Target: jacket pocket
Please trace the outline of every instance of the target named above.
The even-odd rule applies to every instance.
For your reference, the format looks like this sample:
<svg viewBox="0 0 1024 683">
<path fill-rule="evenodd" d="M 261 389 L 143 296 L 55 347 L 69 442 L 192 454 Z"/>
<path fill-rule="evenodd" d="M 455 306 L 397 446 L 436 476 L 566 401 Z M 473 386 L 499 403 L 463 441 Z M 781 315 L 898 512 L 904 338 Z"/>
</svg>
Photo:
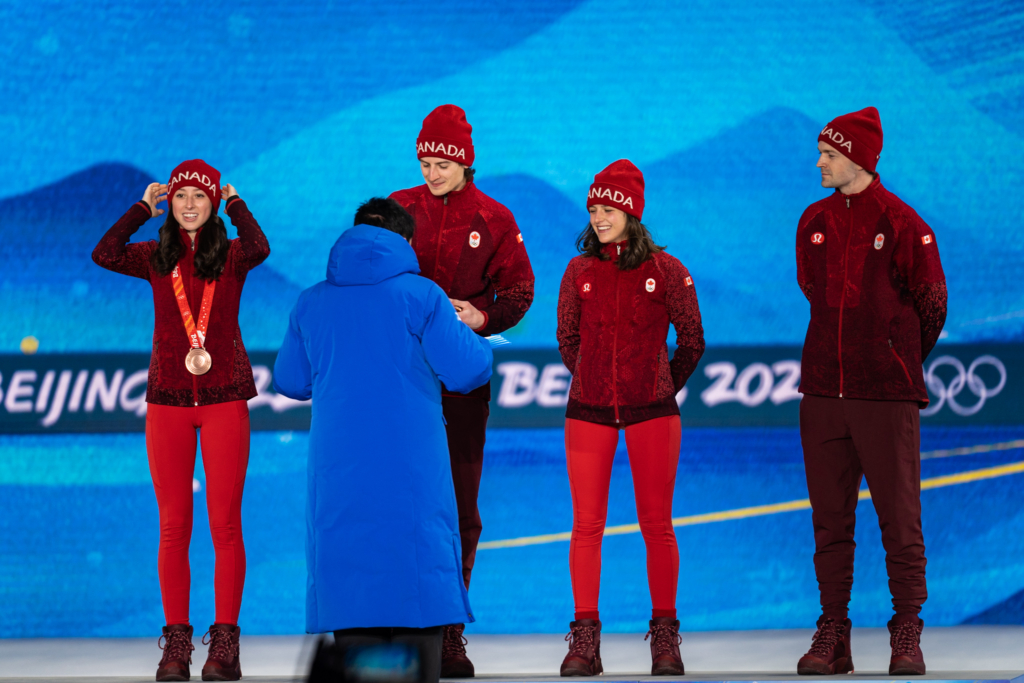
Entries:
<svg viewBox="0 0 1024 683">
<path fill-rule="evenodd" d="M 907 368 L 904 362 L 895 349 L 893 344 L 891 338 L 887 340 L 891 352 L 898 362 L 903 371 L 906 378 L 909 384 L 913 384 L 911 377 Z"/>
</svg>

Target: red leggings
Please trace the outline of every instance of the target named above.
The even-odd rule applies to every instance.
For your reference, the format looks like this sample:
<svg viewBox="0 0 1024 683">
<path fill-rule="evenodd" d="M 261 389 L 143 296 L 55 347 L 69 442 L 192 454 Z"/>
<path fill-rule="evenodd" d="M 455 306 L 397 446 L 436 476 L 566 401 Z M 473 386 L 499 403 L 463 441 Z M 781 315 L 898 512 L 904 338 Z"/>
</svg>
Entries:
<svg viewBox="0 0 1024 683">
<path fill-rule="evenodd" d="M 672 523 L 672 503 L 681 439 L 680 417 L 668 416 L 626 426 L 625 433 L 640 528 L 646 545 L 648 578 L 653 607 L 652 616 L 676 618 L 675 604 L 678 576 L 679 553 Z M 574 518 L 570 549 L 570 567 L 577 619 L 597 619 L 601 568 L 601 547 L 606 521 L 610 480 L 618 436 L 618 428 L 567 418 L 565 431 L 568 471 L 572 493 Z"/>
<path fill-rule="evenodd" d="M 148 404 L 146 421 L 146 439 L 149 462 L 160 514 L 159 576 L 165 616 L 167 624 L 188 624 L 190 583 L 189 548 L 193 524 L 193 483 L 198 429 L 202 448 L 208 512 L 212 538 L 216 556 L 215 571 L 216 623 L 237 624 L 245 575 L 246 563 L 241 526 L 241 502 L 249 454 L 250 435 L 248 405 L 244 400 L 197 407 L 179 407 Z"/>
</svg>

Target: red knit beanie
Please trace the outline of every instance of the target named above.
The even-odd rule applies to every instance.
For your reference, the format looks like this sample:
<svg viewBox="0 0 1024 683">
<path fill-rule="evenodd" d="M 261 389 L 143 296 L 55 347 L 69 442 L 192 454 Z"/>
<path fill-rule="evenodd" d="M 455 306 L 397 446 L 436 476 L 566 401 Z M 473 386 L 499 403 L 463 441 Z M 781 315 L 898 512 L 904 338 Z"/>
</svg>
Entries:
<svg viewBox="0 0 1024 683">
<path fill-rule="evenodd" d="M 208 194 L 213 206 L 213 215 L 217 214 L 221 197 L 220 181 L 221 173 L 200 159 L 195 159 L 182 162 L 172 172 L 168 185 L 168 204 L 177 188 L 190 186 L 202 190 Z"/>
<path fill-rule="evenodd" d="M 878 110 L 872 106 L 856 112 L 837 117 L 826 126 L 819 135 L 818 141 L 824 141 L 856 164 L 873 173 L 882 150 L 883 142 L 883 134 Z"/>
<path fill-rule="evenodd" d="M 436 157 L 447 159 L 471 167 L 474 160 L 474 150 L 472 140 L 472 127 L 466 120 L 465 112 L 455 105 L 447 104 L 436 108 L 425 118 L 417 142 L 417 158 Z"/>
<path fill-rule="evenodd" d="M 612 206 L 642 221 L 644 205 L 644 180 L 642 172 L 629 160 L 621 159 L 611 164 L 595 176 L 588 195 L 587 207 L 598 204 Z"/>
</svg>

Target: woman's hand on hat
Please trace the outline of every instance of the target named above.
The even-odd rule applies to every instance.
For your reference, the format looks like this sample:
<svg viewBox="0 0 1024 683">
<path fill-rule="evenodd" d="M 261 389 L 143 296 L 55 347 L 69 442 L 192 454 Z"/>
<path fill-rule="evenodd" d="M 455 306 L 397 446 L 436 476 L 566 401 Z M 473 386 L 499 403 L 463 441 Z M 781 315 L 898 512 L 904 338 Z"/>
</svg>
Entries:
<svg viewBox="0 0 1024 683">
<path fill-rule="evenodd" d="M 152 183 L 147 187 L 142 199 L 148 204 L 152 212 L 153 217 L 159 216 L 165 212 L 164 209 L 157 209 L 156 204 L 166 200 L 168 187 L 166 184 L 156 183 Z"/>
<path fill-rule="evenodd" d="M 221 188 L 221 195 L 225 200 L 229 200 L 234 197 L 238 194 L 233 185 L 229 184 L 223 184 Z"/>
</svg>

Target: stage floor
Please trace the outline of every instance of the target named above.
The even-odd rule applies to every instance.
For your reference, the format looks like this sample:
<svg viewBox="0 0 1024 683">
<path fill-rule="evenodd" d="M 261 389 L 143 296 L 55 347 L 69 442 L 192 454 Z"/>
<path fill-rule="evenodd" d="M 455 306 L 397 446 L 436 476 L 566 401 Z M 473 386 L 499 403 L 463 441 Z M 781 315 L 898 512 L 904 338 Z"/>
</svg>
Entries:
<svg viewBox="0 0 1024 683">
<path fill-rule="evenodd" d="M 89 639 L 0 639 L 0 681 L 18 680 L 103 683 L 152 680 L 160 654 L 155 639 Z M 809 647 L 812 629 L 733 631 L 683 633 L 681 650 L 688 673 L 685 680 L 711 681 L 796 680 L 795 662 Z M 928 680 L 973 681 L 1008 681 L 1024 676 L 1024 626 L 959 626 L 925 628 L 922 644 L 929 670 Z M 554 681 L 567 646 L 560 634 L 527 635 L 472 635 L 467 649 L 482 681 Z M 266 682 L 293 681 L 302 676 L 316 641 L 312 636 L 242 636 L 241 650 L 244 678 Z M 602 681 L 667 680 L 648 676 L 651 656 L 642 634 L 609 634 L 602 637 L 602 656 L 606 672 Z M 846 677 L 861 680 L 892 680 L 887 675 L 889 650 L 887 630 L 876 628 L 854 628 L 852 646 L 857 673 Z M 198 680 L 206 649 L 196 637 L 192 679 Z"/>
</svg>

